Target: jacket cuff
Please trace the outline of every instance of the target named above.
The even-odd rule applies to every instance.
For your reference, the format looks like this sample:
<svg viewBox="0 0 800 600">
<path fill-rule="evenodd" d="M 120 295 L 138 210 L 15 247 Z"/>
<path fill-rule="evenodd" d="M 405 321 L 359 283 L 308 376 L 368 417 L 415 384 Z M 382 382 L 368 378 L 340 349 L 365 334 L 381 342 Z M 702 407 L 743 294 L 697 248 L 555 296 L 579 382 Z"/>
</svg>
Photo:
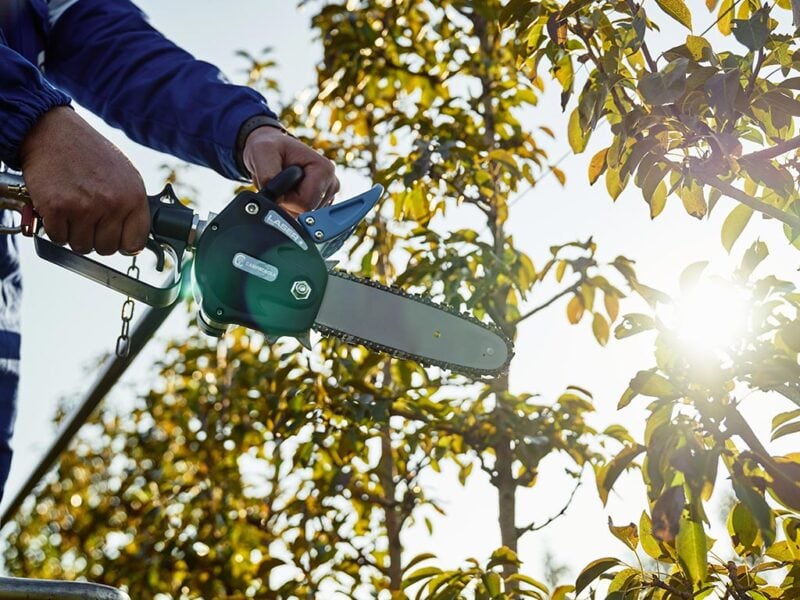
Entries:
<svg viewBox="0 0 800 600">
<path fill-rule="evenodd" d="M 3 124 L 0 128 L 0 160 L 15 171 L 20 169 L 19 149 L 27 134 L 44 114 L 57 106 L 70 106 L 71 98 L 51 85 L 34 66 L 8 48 L 0 47 L 0 63 L 10 58 L 9 63 L 3 65 L 0 89 L 0 116 Z M 2 56 L 9 53 L 12 56 Z"/>
</svg>

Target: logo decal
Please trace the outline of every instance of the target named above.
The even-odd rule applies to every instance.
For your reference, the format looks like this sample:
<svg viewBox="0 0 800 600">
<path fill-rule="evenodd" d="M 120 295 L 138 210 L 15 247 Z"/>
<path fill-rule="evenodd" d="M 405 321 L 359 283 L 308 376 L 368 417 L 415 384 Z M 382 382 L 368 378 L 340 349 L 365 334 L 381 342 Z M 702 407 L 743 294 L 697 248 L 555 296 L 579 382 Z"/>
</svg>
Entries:
<svg viewBox="0 0 800 600">
<path fill-rule="evenodd" d="M 278 278 L 279 271 L 276 267 L 268 263 L 264 262 L 242 253 L 237 253 L 233 258 L 232 263 L 234 267 L 268 282 L 273 282 Z"/>
<path fill-rule="evenodd" d="M 281 232 L 290 239 L 297 245 L 304 250 L 309 249 L 306 243 L 302 238 L 286 220 L 281 217 L 276 211 L 271 210 L 264 219 L 265 223 L 273 227 Z"/>
</svg>

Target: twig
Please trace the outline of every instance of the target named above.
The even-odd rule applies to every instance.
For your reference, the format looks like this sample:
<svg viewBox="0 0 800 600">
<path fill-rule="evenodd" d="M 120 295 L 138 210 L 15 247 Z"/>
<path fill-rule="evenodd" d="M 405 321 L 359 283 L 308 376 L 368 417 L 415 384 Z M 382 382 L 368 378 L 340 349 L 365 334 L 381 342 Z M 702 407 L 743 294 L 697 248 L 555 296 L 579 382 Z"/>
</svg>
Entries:
<svg viewBox="0 0 800 600">
<path fill-rule="evenodd" d="M 517 538 L 520 538 L 524 534 L 542 529 L 550 524 L 557 519 L 564 515 L 571 504 L 577 491 L 581 484 L 581 480 L 578 479 L 577 483 L 570 494 L 568 500 L 559 512 L 549 518 L 540 525 L 535 525 L 535 522 L 532 522 L 526 527 L 517 528 Z"/>
<path fill-rule="evenodd" d="M 570 286 L 561 291 L 542 304 L 532 309 L 513 322 L 513 325 L 517 325 L 521 322 L 545 309 L 564 296 L 577 290 L 584 279 L 581 278 Z"/>
<path fill-rule="evenodd" d="M 735 599 L 736 600 L 752 600 L 752 598 L 744 587 L 739 583 L 736 564 L 732 561 L 727 561 L 726 566 L 731 582 L 731 587 L 728 588 Z"/>
<path fill-rule="evenodd" d="M 688 600 L 692 599 L 692 593 L 681 590 L 664 582 L 656 576 L 654 576 L 650 582 L 651 587 L 652 586 L 669 592 L 675 596 Z"/>
</svg>

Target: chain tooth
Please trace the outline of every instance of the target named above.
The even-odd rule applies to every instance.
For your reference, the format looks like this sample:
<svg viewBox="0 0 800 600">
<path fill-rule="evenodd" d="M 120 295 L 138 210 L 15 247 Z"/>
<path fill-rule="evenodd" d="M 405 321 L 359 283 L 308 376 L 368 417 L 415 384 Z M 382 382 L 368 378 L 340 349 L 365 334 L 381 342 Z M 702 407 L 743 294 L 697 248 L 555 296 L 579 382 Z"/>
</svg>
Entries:
<svg viewBox="0 0 800 600">
<path fill-rule="evenodd" d="M 335 270 L 329 272 L 329 276 L 334 276 L 383 290 L 426 305 L 435 307 L 475 324 L 496 334 L 503 340 L 507 348 L 507 358 L 505 363 L 497 369 L 477 369 L 429 359 L 421 359 L 395 349 L 362 339 L 347 333 L 321 325 L 315 325 L 315 329 L 323 335 L 335 337 L 349 344 L 361 345 L 371 350 L 383 353 L 402 360 L 411 360 L 425 366 L 433 366 L 446 369 L 469 377 L 478 378 L 486 376 L 499 376 L 505 374 L 514 355 L 512 342 L 497 325 L 480 321 L 470 314 L 456 309 L 450 305 L 438 304 L 425 295 L 410 293 L 397 286 L 386 286 L 374 280 L 361 278 L 344 271 Z"/>
</svg>

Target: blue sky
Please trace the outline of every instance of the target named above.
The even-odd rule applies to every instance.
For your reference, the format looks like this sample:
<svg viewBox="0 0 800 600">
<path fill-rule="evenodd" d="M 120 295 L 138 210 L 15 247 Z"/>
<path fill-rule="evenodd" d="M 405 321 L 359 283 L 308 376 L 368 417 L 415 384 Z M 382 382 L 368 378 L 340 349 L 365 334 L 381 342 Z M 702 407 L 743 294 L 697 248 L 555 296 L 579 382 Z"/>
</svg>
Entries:
<svg viewBox="0 0 800 600">
<path fill-rule="evenodd" d="M 723 200 L 709 221 L 691 220 L 674 197 L 659 220 L 651 221 L 638 189 L 628 190 L 613 204 L 601 184 L 591 189 L 586 182 L 587 161 L 602 145 L 604 134 L 600 130 L 585 154 L 568 158 L 560 165 L 569 178 L 564 188 L 551 176 L 513 204 L 509 224 L 518 244 L 539 264 L 545 261 L 550 245 L 593 236 L 600 248 L 600 256 L 609 260 L 620 253 L 636 259 L 642 281 L 673 291 L 682 268 L 695 261 L 712 260 L 710 271 L 724 275 L 735 265 L 746 244 L 740 243 L 729 258 L 719 243 L 720 225 L 733 204 Z M 122 297 L 37 260 L 27 240 L 22 240 L 25 283 L 23 373 L 14 465 L 6 494 L 8 498 L 52 438 L 50 419 L 59 398 L 83 389 L 94 379 L 85 369 L 114 348 Z M 314 83 L 314 65 L 321 53 L 308 28 L 309 15 L 297 11 L 293 2 L 245 0 L 234 3 L 143 0 L 138 3 L 162 31 L 202 59 L 219 65 L 233 80 L 240 80 L 241 60 L 233 54 L 238 48 L 256 52 L 270 45 L 279 64 L 278 76 L 288 97 Z M 549 314 L 527 320 L 521 328 L 511 378 L 514 390 L 541 393 L 541 402 L 550 402 L 570 383 L 593 390 L 598 406 L 595 427 L 621 421 L 637 433 L 643 424 L 643 413 L 635 407 L 617 415 L 615 405 L 635 370 L 653 365 L 647 338 L 613 342 L 605 349 L 593 342 L 588 322 L 569 327 L 562 304 L 557 304 Z M 545 531 L 524 538 L 520 552 L 532 576 L 543 574 L 539 566 L 548 547 L 560 560 L 574 566 L 588 562 L 606 549 L 623 550 L 604 527 L 608 515 L 617 523 L 638 522 L 643 496 L 634 476 L 625 479 L 604 509 L 591 491 L 595 483 L 589 473 L 567 516 Z M 433 541 L 420 528 L 406 534 L 408 555 L 433 549 L 447 565 L 454 566 L 469 555 L 484 559 L 500 542 L 492 515 L 496 512 L 495 491 L 480 477 L 463 489 L 451 473 L 428 480 L 434 496 L 441 498 L 449 515 L 438 519 Z M 519 524 L 542 520 L 559 511 L 572 486 L 563 473 L 564 464 L 557 459 L 544 462 L 538 485 L 519 496 Z M 774 223 L 754 218 L 744 237 L 754 239 L 758 234 L 770 244 L 772 269 L 796 280 L 796 259 Z M 150 193 L 157 191 L 161 178 L 158 168 L 168 158 L 128 142 L 121 133 L 91 120 L 132 158 L 143 174 Z M 205 170 L 195 168 L 187 178 L 198 191 L 200 211 L 217 210 L 231 197 L 232 184 Z M 531 126 L 550 124 L 560 137 L 549 148 L 552 157 L 560 157 L 566 150 L 566 119 L 558 106 L 558 90 L 551 89 L 531 116 Z M 153 342 L 109 402 L 148 382 L 151 362 L 158 357 L 159 345 Z M 344 196 L 360 192 L 368 183 L 357 175 L 341 171 Z M 160 337 L 179 334 L 186 324 L 181 316 L 172 319 Z M 667 25 L 663 34 L 671 46 L 686 33 Z M 471 222 L 468 213 L 452 217 L 460 225 Z M 765 433 L 768 423 L 754 415 L 757 426 Z M 546 291 L 531 300 L 534 305 L 546 298 Z M 703 29 L 712 18 L 701 12 Z"/>
</svg>

